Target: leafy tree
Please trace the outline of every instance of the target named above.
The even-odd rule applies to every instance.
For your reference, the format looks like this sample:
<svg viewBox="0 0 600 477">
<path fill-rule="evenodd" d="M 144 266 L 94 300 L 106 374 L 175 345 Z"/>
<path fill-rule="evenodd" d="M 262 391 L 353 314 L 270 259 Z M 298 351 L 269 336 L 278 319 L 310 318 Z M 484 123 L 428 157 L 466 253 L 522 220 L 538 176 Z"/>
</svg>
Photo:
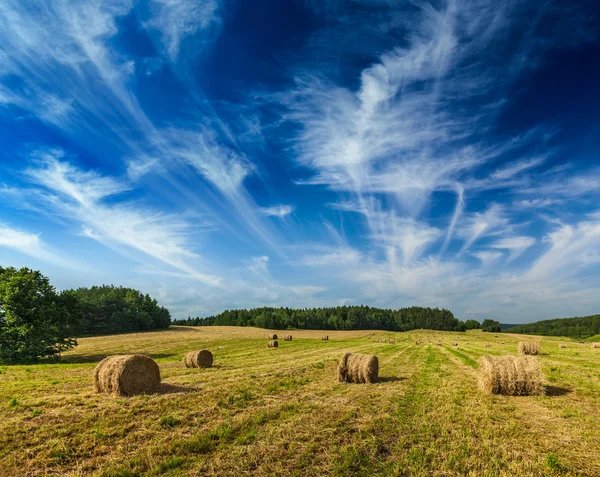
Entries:
<svg viewBox="0 0 600 477">
<path fill-rule="evenodd" d="M 0 360 L 14 361 L 19 360 L 34 360 L 45 356 L 57 357 L 64 351 L 76 345 L 76 340 L 72 338 L 73 327 L 76 317 L 72 312 L 75 308 L 75 297 L 69 292 L 58 294 L 47 278 L 39 272 L 25 268 L 17 269 L 12 267 L 6 268 L 0 267 Z"/>
<path fill-rule="evenodd" d="M 467 330 L 476 329 L 480 329 L 481 326 L 479 322 L 475 320 L 471 319 L 465 321 L 465 327 Z"/>
<path fill-rule="evenodd" d="M 501 332 L 501 326 L 499 322 L 494 320 L 489 319 L 485 319 L 482 324 L 481 327 L 484 332 Z"/>
<path fill-rule="evenodd" d="M 79 317 L 75 329 L 77 336 L 86 335 L 129 332 L 168 328 L 171 323 L 170 312 L 165 308 L 159 306 L 156 300 L 135 289 L 103 285 L 68 291 L 75 296 L 74 313 Z"/>
</svg>

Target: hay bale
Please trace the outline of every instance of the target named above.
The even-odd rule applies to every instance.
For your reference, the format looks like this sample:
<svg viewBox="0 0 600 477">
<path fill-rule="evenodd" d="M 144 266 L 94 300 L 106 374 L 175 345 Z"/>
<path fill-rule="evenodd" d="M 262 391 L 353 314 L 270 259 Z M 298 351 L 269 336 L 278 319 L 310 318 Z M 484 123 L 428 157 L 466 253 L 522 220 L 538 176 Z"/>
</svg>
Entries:
<svg viewBox="0 0 600 477">
<path fill-rule="evenodd" d="M 268 346 L 270 348 L 277 348 L 278 346 L 278 341 L 274 340 L 270 340 L 272 341 L 269 341 Z"/>
<path fill-rule="evenodd" d="M 271 340 L 277 340 L 278 338 L 277 334 L 272 334 L 268 336 L 268 339 Z"/>
<path fill-rule="evenodd" d="M 326 335 L 327 336 L 322 336 L 322 340 L 328 340 L 328 336 Z"/>
<path fill-rule="evenodd" d="M 292 341 L 292 335 L 284 335 L 284 341 Z"/>
<path fill-rule="evenodd" d="M 393 343 L 392 344 L 396 342 L 396 340 L 394 339 L 389 339 L 389 343 Z"/>
<path fill-rule="evenodd" d="M 562 344 L 562 343 L 557 346 L 560 348 L 567 348 L 567 345 L 566 344 Z"/>
<path fill-rule="evenodd" d="M 422 341 L 418 341 L 418 340 L 414 343 L 417 345 L 423 344 L 422 343 Z"/>
<path fill-rule="evenodd" d="M 491 343 L 487 342 L 485 344 L 484 342 L 484 346 L 487 348 L 490 348 L 492 346 Z"/>
<path fill-rule="evenodd" d="M 184 363 L 187 368 L 204 368 L 211 367 L 213 362 L 213 356 L 211 352 L 207 350 L 189 351 L 184 357 Z"/>
<path fill-rule="evenodd" d="M 519 354 L 524 355 L 538 355 L 540 352 L 540 344 L 537 342 L 519 342 L 518 349 Z"/>
<path fill-rule="evenodd" d="M 506 344 L 502 341 L 499 343 L 502 345 Z"/>
<path fill-rule="evenodd" d="M 96 367 L 94 371 L 94 388 L 97 393 L 104 393 L 122 396 L 131 396 L 145 393 L 146 394 L 158 392 L 161 380 L 159 367 L 156 362 L 151 358 L 147 356 L 139 354 L 134 354 L 130 355 L 116 355 L 108 357 L 101 361 Z"/>
<path fill-rule="evenodd" d="M 339 364 L 338 373 L 339 381 L 347 383 L 373 383 L 377 381 L 379 368 L 378 360 L 377 356 L 371 355 L 354 354 L 349 352 L 344 354 Z"/>
<path fill-rule="evenodd" d="M 458 347 L 458 343 L 457 342 L 453 342 L 452 345 L 453 346 Z"/>
<path fill-rule="evenodd" d="M 591 344 L 591 348 L 600 348 L 600 342 L 594 342 Z"/>
<path fill-rule="evenodd" d="M 435 343 L 438 345 L 436 346 L 442 346 L 442 342 L 437 341 L 439 342 Z"/>
<path fill-rule="evenodd" d="M 500 357 L 490 356 L 484 356 L 479 360 L 478 377 L 478 383 L 481 390 L 487 393 L 508 395 L 512 396 L 523 395 L 542 395 L 545 393 L 544 378 L 539 364 L 537 358 L 526 356 L 504 356 Z"/>
</svg>

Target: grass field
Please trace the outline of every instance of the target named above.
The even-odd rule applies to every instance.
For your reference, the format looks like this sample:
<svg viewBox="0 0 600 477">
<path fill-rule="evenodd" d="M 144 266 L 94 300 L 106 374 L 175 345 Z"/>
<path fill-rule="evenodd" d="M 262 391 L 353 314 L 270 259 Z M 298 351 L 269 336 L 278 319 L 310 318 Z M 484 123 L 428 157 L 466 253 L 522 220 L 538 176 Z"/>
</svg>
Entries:
<svg viewBox="0 0 600 477">
<path fill-rule="evenodd" d="M 421 331 L 397 333 L 359 331 L 327 332 L 330 341 L 321 341 L 321 331 L 293 331 L 293 342 L 280 341 L 278 349 L 267 349 L 267 330 L 222 327 L 176 328 L 167 331 L 81 339 L 78 347 L 65 355 L 63 362 L 0 367 L 0 476 L 52 475 L 75 476 L 293 475 L 297 476 L 350 475 L 450 475 L 499 476 L 600 475 L 600 351 L 565 339 L 543 338 L 540 361 L 548 382 L 546 397 L 511 397 L 482 395 L 476 387 L 477 359 L 484 354 L 515 355 L 522 336 L 476 332 L 460 333 Z M 93 367 L 106 355 L 136 351 L 150 355 L 160 364 L 164 389 L 157 395 L 122 398 L 93 394 Z M 373 385 L 340 384 L 336 375 L 337 362 L 345 350 L 378 355 L 380 362 L 380 382 Z M 187 350 L 209 348 L 216 358 L 211 369 L 185 369 L 181 358 Z M 389 336 L 397 339 L 396 344 L 372 342 Z M 568 343 L 567 349 L 559 349 L 558 343 Z"/>
</svg>

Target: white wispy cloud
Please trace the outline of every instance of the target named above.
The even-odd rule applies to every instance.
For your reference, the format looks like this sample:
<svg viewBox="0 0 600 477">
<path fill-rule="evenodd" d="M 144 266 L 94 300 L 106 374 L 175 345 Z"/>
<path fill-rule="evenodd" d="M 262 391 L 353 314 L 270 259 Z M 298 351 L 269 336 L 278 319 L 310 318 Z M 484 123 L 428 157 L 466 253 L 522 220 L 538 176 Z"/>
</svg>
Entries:
<svg viewBox="0 0 600 477">
<path fill-rule="evenodd" d="M 48 245 L 41 239 L 40 234 L 36 234 L 29 232 L 13 228 L 0 222 L 0 246 L 10 248 L 18 252 L 46 262 L 58 265 L 64 267 L 73 268 L 78 266 L 66 260 L 62 257 L 51 251 Z"/>
<path fill-rule="evenodd" d="M 109 246 L 124 246 L 186 273 L 189 277 L 211 285 L 219 285 L 220 277 L 199 270 L 190 263 L 199 262 L 200 257 L 190 249 L 188 241 L 189 225 L 181 218 L 150 210 L 132 201 L 109 202 L 109 199 L 128 190 L 128 186 L 117 180 L 92 171 L 85 171 L 63 160 L 64 154 L 61 150 L 47 150 L 33 154 L 37 162 L 35 168 L 28 169 L 26 173 L 32 183 L 44 187 L 48 193 L 43 196 L 47 204 L 58 214 L 81 224 L 84 235 Z"/>
<path fill-rule="evenodd" d="M 282 218 L 293 213 L 295 207 L 288 205 L 275 205 L 277 206 L 264 207 L 259 209 L 262 214 L 266 216 L 270 216 Z"/>
<path fill-rule="evenodd" d="M 159 30 L 165 50 L 172 61 L 176 60 L 179 54 L 181 43 L 185 37 L 194 35 L 199 31 L 204 31 L 220 23 L 220 18 L 218 14 L 219 4 L 218 0 L 204 0 L 200 1 L 186 0 L 151 0 L 153 16 L 147 23 L 148 28 Z"/>
<path fill-rule="evenodd" d="M 524 251 L 533 246 L 536 242 L 535 238 L 531 237 L 523 236 L 516 236 L 514 237 L 509 237 L 500 239 L 496 241 L 489 245 L 491 248 L 504 250 L 508 250 L 510 253 L 508 259 L 510 261 L 514 260 L 521 255 Z"/>
</svg>

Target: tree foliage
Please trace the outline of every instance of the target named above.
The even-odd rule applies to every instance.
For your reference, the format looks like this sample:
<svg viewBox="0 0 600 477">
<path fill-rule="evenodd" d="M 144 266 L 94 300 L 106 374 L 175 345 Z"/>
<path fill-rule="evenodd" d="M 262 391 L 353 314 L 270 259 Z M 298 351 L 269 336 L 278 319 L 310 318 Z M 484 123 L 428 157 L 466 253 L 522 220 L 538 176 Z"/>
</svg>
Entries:
<svg viewBox="0 0 600 477">
<path fill-rule="evenodd" d="M 485 319 L 481 325 L 481 329 L 485 332 L 501 332 L 501 324 L 497 321 L 489 319 Z"/>
<path fill-rule="evenodd" d="M 73 313 L 75 301 L 74 295 L 69 292 L 58 294 L 47 278 L 39 272 L 25 268 L 17 269 L 12 267 L 4 268 L 0 267 L 0 360 L 12 361 L 23 360 L 34 360 L 40 357 L 58 357 L 60 353 L 76 345 L 76 341 L 73 337 L 73 327 L 77 317 Z"/>
<path fill-rule="evenodd" d="M 540 321 L 516 326 L 509 329 L 511 333 L 557 336 L 565 336 L 577 338 L 584 338 L 600 334 L 600 315 L 593 315 L 584 317 L 562 318 Z"/>
<path fill-rule="evenodd" d="M 81 288 L 70 291 L 76 298 L 75 308 L 78 319 L 75 328 L 76 336 L 150 330 L 155 329 L 167 329 L 171 323 L 170 313 L 167 309 L 158 305 L 157 301 L 148 295 L 143 294 L 137 290 L 129 288 L 103 285 L 89 288 Z"/>
<path fill-rule="evenodd" d="M 470 319 L 465 321 L 465 328 L 468 330 L 475 329 L 479 329 L 481 328 L 481 324 L 477 321 L 473 319 Z"/>
<path fill-rule="evenodd" d="M 278 329 L 329 329 L 334 330 L 377 329 L 395 331 L 405 331 L 422 328 L 435 330 L 458 331 L 465 331 L 465 325 L 448 310 L 416 307 L 404 308 L 396 310 L 375 308 L 366 306 L 339 306 L 341 307 L 302 309 L 264 307 L 252 309 L 227 310 L 217 315 L 204 318 L 191 318 L 174 321 L 172 324 L 198 326 L 253 326 L 261 328 Z"/>
</svg>

